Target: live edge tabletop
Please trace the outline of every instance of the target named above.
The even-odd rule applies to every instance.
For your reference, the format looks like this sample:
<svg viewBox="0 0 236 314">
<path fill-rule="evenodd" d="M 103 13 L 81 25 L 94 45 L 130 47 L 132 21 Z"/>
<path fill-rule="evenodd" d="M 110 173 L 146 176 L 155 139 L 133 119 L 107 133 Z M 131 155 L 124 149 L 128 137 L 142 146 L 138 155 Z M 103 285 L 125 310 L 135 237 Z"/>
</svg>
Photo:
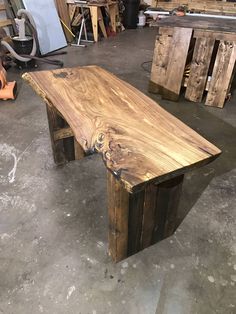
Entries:
<svg viewBox="0 0 236 314">
<path fill-rule="evenodd" d="M 129 84 L 119 79 L 112 74 L 97 66 L 80 67 L 55 70 L 26 73 L 22 76 L 46 102 L 48 108 L 53 108 L 68 124 L 76 141 L 86 154 L 96 152 L 100 153 L 113 181 L 110 193 L 126 193 L 135 202 L 133 194 L 140 195 L 141 191 L 146 190 L 151 186 L 162 187 L 164 183 L 179 178 L 190 169 L 200 167 L 214 160 L 221 152 L 218 148 L 209 142 L 189 127 L 163 109 L 154 101 Z M 155 219 L 153 217 L 146 231 L 149 240 L 137 239 L 137 233 L 141 227 L 146 227 L 142 221 L 132 231 L 128 225 L 122 221 L 122 226 L 116 226 L 113 233 L 114 237 L 110 236 L 110 250 L 114 243 L 116 253 L 111 253 L 116 261 L 121 259 L 157 241 L 153 230 L 149 230 Z M 120 201 L 123 205 L 118 206 L 120 212 L 112 215 L 121 215 L 126 202 L 132 213 L 130 200 L 122 203 L 121 196 L 118 200 L 113 197 L 115 203 Z M 133 232 L 135 240 L 130 243 L 127 237 L 131 237 Z M 137 215 L 140 210 L 140 206 L 136 204 L 135 210 Z M 143 199 L 142 212 L 147 203 Z M 111 201 L 109 206 L 117 207 Z M 139 233 L 145 235 L 145 230 Z M 123 229 L 117 232 L 117 228 Z M 114 223 L 117 223 L 117 216 Z M 119 184 L 119 188 L 115 185 Z"/>
</svg>

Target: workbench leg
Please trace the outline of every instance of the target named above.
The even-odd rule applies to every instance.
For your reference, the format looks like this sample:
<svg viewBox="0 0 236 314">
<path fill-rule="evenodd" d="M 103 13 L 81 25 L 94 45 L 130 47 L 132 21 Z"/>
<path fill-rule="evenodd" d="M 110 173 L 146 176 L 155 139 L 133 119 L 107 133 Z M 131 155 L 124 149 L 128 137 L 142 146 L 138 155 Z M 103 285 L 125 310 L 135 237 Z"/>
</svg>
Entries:
<svg viewBox="0 0 236 314">
<path fill-rule="evenodd" d="M 105 38 L 107 38 L 106 28 L 105 27 L 103 18 L 101 10 L 101 8 L 98 8 L 98 22 L 101 29 L 102 33 Z"/>
<path fill-rule="evenodd" d="M 116 33 L 116 20 L 117 10 L 118 12 L 117 4 L 112 4 L 108 6 L 109 8 L 109 12 L 110 20 L 112 31 Z"/>
<path fill-rule="evenodd" d="M 114 262 L 118 262 L 127 257 L 134 254 L 151 245 L 172 235 L 177 227 L 177 219 L 178 207 L 181 191 L 183 179 L 183 175 L 167 181 L 158 185 L 148 184 L 144 190 L 133 194 L 128 193 L 119 181 L 108 171 L 108 202 L 109 224 L 109 251 Z"/>
<path fill-rule="evenodd" d="M 91 6 L 89 7 L 90 11 L 92 24 L 94 40 L 96 43 L 98 40 L 98 7 L 95 6 Z"/>
<path fill-rule="evenodd" d="M 54 162 L 58 165 L 64 164 L 66 162 L 80 159 L 84 157 L 84 151 L 80 145 L 75 139 L 72 131 L 64 119 L 53 106 L 47 105 L 47 112 L 49 127 L 51 142 L 53 154 Z"/>
</svg>

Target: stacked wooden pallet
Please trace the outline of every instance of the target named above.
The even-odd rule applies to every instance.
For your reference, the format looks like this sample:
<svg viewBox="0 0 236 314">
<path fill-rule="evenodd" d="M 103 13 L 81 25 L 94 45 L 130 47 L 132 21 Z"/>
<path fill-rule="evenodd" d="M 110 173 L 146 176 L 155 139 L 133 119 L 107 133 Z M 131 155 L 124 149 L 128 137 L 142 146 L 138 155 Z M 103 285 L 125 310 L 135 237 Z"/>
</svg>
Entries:
<svg viewBox="0 0 236 314">
<path fill-rule="evenodd" d="M 211 106 L 222 108 L 230 90 L 233 76 L 236 57 L 236 33 L 235 20 L 227 20 L 222 23 L 222 19 L 213 19 L 186 17 L 172 17 L 160 22 L 159 36 L 157 36 L 152 67 L 149 91 L 159 93 L 166 99 L 178 100 L 182 85 L 186 87 L 185 98 L 191 101 L 198 102 L 202 101 L 204 94 L 206 94 L 205 104 Z M 186 76 L 186 68 L 188 68 L 188 73 Z"/>
<path fill-rule="evenodd" d="M 152 7 L 161 8 L 170 11 L 180 6 L 186 6 L 190 11 L 206 13 L 225 14 L 229 15 L 232 14 L 236 14 L 236 3 L 232 2 L 218 1 L 211 0 L 207 1 L 185 0 L 176 0 L 168 2 L 161 0 L 152 0 Z"/>
</svg>

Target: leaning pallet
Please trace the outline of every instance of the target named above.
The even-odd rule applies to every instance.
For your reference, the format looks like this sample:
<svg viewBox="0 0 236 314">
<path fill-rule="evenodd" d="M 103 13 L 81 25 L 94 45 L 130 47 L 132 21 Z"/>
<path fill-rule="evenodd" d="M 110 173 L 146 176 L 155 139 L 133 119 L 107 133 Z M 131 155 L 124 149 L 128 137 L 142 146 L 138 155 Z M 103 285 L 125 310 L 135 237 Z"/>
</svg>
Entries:
<svg viewBox="0 0 236 314">
<path fill-rule="evenodd" d="M 229 93 L 234 72 L 234 68 L 236 57 L 236 32 L 228 32 L 227 28 L 232 26 L 224 24 L 225 32 L 210 29 L 210 25 L 208 22 L 208 29 L 201 29 L 184 27 L 160 27 L 156 41 L 149 86 L 149 91 L 161 94 L 163 98 L 177 101 L 180 95 L 181 87 L 186 87 L 185 98 L 194 102 L 201 102 L 206 94 L 205 105 L 222 108 Z M 194 18 L 185 17 L 179 24 L 186 26 L 185 21 L 191 20 L 194 27 Z M 172 21 L 168 24 L 170 26 Z"/>
</svg>

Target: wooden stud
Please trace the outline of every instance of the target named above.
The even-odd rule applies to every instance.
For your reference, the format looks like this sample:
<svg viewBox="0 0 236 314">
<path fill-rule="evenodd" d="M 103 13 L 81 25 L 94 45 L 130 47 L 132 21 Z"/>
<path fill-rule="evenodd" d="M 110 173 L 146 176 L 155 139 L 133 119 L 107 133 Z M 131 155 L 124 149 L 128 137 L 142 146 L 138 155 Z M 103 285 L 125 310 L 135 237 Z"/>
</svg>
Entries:
<svg viewBox="0 0 236 314">
<path fill-rule="evenodd" d="M 223 108 L 228 91 L 228 88 L 230 84 L 232 75 L 234 69 L 236 57 L 236 44 L 233 42 L 224 41 L 220 41 L 216 58 L 211 79 L 209 83 L 209 88 L 205 104 L 209 106 L 220 107 L 218 108 Z"/>
<path fill-rule="evenodd" d="M 195 44 L 192 62 L 191 62 L 189 78 L 188 81 L 185 96 L 188 100 L 196 102 L 201 102 L 202 98 L 206 85 L 208 74 L 209 67 L 214 46 L 215 40 L 210 38 L 197 38 Z"/>
</svg>

